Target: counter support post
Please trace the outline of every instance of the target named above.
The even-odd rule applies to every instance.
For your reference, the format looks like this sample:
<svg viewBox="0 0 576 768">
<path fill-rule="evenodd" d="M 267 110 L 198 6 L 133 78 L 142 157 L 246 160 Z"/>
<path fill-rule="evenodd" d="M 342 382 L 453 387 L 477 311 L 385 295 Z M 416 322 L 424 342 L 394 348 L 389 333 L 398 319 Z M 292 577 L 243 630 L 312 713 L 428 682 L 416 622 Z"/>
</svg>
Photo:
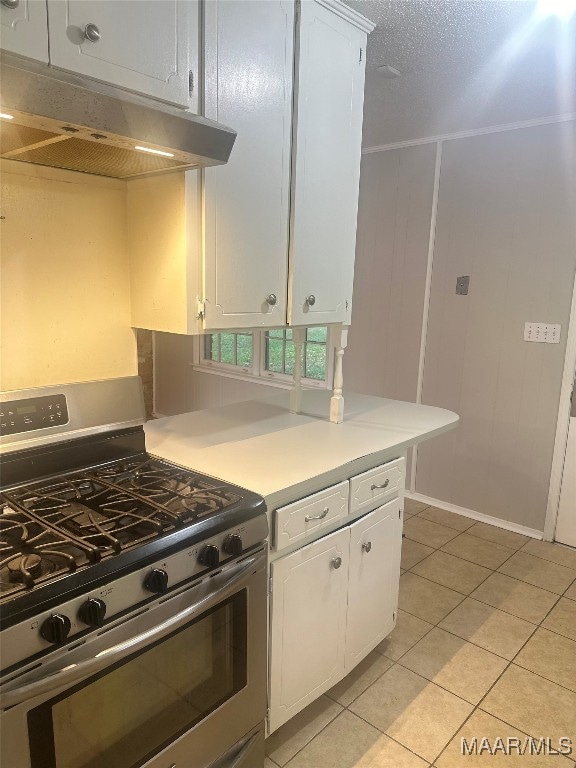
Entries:
<svg viewBox="0 0 576 768">
<path fill-rule="evenodd" d="M 306 328 L 294 328 L 292 334 L 295 350 L 295 354 L 293 380 L 293 384 L 290 395 L 290 413 L 298 413 L 301 411 L 302 391 L 301 376 L 302 378 L 302 352 L 305 340 Z"/>
<path fill-rule="evenodd" d="M 341 423 L 344 419 L 343 375 L 343 361 L 344 351 L 347 345 L 348 329 L 343 327 L 341 324 L 333 327 L 335 353 L 334 366 L 333 393 L 330 403 L 330 421 L 333 423 Z"/>
</svg>

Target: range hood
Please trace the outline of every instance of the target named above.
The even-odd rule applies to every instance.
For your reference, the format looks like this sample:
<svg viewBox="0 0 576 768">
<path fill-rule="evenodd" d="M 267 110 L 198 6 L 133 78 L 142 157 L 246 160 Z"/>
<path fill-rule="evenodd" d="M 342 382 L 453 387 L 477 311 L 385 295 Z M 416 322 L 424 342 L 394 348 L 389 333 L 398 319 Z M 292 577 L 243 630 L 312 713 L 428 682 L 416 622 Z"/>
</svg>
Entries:
<svg viewBox="0 0 576 768">
<path fill-rule="evenodd" d="M 26 64 L 26 70 L 15 64 L 13 57 L 3 55 L 1 60 L 0 133 L 0 157 L 8 159 L 123 179 L 146 175 L 227 163 L 236 135 L 232 129 L 177 108 L 53 69 L 45 65 Z"/>
</svg>

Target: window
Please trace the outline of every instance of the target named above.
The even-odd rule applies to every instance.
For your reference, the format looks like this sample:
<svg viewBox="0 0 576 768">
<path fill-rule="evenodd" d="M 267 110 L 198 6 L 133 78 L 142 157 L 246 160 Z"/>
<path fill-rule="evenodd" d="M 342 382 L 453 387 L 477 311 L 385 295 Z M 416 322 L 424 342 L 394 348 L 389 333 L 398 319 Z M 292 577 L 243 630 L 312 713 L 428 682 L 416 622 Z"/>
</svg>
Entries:
<svg viewBox="0 0 576 768">
<path fill-rule="evenodd" d="M 243 367 L 244 368 L 252 368 L 253 362 L 253 337 L 251 332 L 245 332 L 241 333 L 217 333 L 204 336 L 204 352 L 203 359 L 226 365 Z"/>
<path fill-rule="evenodd" d="M 198 338 L 195 343 L 195 364 L 198 368 L 240 378 L 261 378 L 277 386 L 290 386 L 294 372 L 295 356 L 295 346 L 292 329 L 276 329 L 263 331 L 247 331 L 214 333 Z M 332 381 L 332 366 L 333 360 L 332 349 L 328 342 L 329 335 L 327 327 L 314 327 L 305 329 L 305 337 L 302 347 L 302 381 L 305 386 L 330 388 Z"/>
<path fill-rule="evenodd" d="M 265 332 L 264 371 L 287 374 L 291 376 L 294 372 L 295 348 L 292 338 L 292 330 L 271 330 Z M 302 377 L 318 381 L 325 381 L 327 370 L 327 327 L 307 328 L 305 340 L 302 351 Z"/>
</svg>

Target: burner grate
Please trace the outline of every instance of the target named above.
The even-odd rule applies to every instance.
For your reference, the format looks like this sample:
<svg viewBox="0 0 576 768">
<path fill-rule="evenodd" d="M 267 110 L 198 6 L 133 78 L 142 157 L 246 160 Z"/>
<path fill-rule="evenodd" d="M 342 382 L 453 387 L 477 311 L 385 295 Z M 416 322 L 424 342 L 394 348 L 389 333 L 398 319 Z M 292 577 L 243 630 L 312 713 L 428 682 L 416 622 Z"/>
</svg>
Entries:
<svg viewBox="0 0 576 768">
<path fill-rule="evenodd" d="M 184 469 L 148 457 L 129 460 L 123 460 L 69 475 L 14 488 L 1 494 L 0 521 L 0 593 L 2 598 L 108 557 L 113 556 L 182 527 L 193 524 L 195 520 L 219 512 L 241 500 L 241 496 L 227 486 Z"/>
<path fill-rule="evenodd" d="M 94 561 L 93 553 L 90 547 L 71 542 L 69 538 L 44 525 L 39 521 L 30 519 L 27 515 L 3 504 L 0 508 L 0 594 L 3 598 L 31 588 L 37 584 L 74 571 L 77 567 Z"/>
</svg>

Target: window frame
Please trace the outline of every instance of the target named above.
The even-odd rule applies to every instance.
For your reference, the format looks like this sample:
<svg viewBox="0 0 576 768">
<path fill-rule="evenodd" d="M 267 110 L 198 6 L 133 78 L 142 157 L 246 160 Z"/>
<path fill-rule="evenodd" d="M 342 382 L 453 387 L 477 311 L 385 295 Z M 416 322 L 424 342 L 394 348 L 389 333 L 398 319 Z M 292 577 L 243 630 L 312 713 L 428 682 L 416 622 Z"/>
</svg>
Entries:
<svg viewBox="0 0 576 768">
<path fill-rule="evenodd" d="M 289 374 L 269 371 L 265 369 L 266 354 L 265 356 L 266 332 L 272 330 L 296 330 L 285 326 L 279 326 L 265 329 L 230 329 L 208 332 L 202 335 L 194 336 L 192 368 L 201 372 L 221 375 L 226 377 L 266 384 L 279 388 L 288 389 L 293 386 L 293 376 Z M 252 366 L 241 366 L 212 360 L 205 357 L 205 337 L 214 333 L 252 333 Z M 320 380 L 301 376 L 301 384 L 303 388 L 318 389 L 332 389 L 334 366 L 334 348 L 332 328 L 329 324 L 327 328 L 326 353 L 326 380 Z"/>
</svg>

